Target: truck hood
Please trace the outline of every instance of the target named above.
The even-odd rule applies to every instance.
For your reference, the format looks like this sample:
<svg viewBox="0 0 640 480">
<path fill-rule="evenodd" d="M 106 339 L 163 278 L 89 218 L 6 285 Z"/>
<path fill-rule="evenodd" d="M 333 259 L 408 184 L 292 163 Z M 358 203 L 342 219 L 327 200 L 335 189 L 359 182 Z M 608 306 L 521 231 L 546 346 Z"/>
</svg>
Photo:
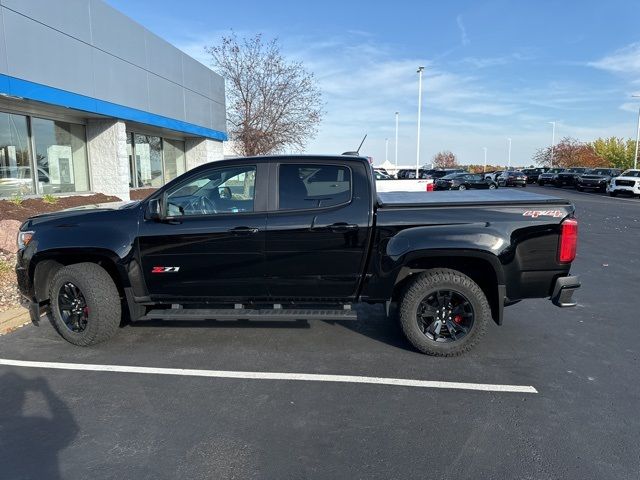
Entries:
<svg viewBox="0 0 640 480">
<path fill-rule="evenodd" d="M 612 177 L 610 175 L 590 174 L 585 174 L 580 176 L 583 179 L 597 179 L 599 180 L 604 179 L 608 179 Z"/>
<path fill-rule="evenodd" d="M 82 215 L 95 214 L 117 210 L 129 209 L 134 207 L 140 203 L 140 201 L 122 201 L 118 202 L 113 202 L 92 204 L 66 209 L 54 212 L 43 213 L 29 218 L 26 223 L 34 225 L 47 221 L 80 216 Z"/>
</svg>

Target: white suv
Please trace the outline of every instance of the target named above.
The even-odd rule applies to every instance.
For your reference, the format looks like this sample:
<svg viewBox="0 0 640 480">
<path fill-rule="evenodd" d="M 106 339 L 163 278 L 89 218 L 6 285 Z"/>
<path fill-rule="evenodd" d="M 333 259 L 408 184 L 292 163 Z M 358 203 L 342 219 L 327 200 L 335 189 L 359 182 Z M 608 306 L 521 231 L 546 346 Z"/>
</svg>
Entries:
<svg viewBox="0 0 640 480">
<path fill-rule="evenodd" d="M 607 189 L 610 196 L 615 196 L 620 193 L 627 193 L 633 195 L 640 195 L 640 170 L 635 169 L 631 169 L 625 171 L 619 176 L 612 179 Z"/>
</svg>

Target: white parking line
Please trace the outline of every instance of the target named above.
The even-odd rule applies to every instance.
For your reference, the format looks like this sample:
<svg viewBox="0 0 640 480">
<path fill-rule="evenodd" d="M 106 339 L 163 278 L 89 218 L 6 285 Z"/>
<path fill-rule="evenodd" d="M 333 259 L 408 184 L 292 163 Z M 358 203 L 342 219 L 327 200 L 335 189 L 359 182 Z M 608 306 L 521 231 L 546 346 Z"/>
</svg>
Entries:
<svg viewBox="0 0 640 480">
<path fill-rule="evenodd" d="M 471 390 L 494 392 L 527 393 L 535 394 L 539 392 L 532 386 L 432 381 L 378 377 L 292 373 L 229 371 L 190 369 L 141 367 L 135 366 L 110 365 L 28 361 L 5 359 L 0 359 L 0 365 L 19 367 L 87 371 L 127 373 L 204 377 L 243 379 L 299 381 L 349 383 L 444 389 Z"/>
</svg>

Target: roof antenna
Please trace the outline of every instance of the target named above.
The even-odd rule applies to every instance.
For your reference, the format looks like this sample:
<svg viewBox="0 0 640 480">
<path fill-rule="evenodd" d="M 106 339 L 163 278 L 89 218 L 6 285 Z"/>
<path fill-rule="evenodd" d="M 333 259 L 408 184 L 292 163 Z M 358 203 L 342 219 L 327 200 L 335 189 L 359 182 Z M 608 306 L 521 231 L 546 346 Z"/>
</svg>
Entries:
<svg viewBox="0 0 640 480">
<path fill-rule="evenodd" d="M 357 150 L 355 151 L 348 151 L 343 153 L 342 155 L 359 156 L 360 154 L 360 150 L 364 142 L 367 137 L 367 134 L 365 134 Z"/>
<path fill-rule="evenodd" d="M 359 154 L 361 148 L 363 144 L 367 137 L 367 134 L 365 134 L 356 152 Z"/>
</svg>

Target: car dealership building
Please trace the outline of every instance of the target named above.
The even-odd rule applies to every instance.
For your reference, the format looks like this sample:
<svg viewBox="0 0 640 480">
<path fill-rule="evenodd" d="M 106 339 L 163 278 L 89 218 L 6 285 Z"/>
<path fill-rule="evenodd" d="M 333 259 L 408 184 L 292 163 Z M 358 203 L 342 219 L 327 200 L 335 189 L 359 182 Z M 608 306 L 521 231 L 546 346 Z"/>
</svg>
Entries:
<svg viewBox="0 0 640 480">
<path fill-rule="evenodd" d="M 100 0 L 0 0 L 0 197 L 34 195 L 97 192 L 129 199 L 130 189 L 158 187 L 187 170 L 203 163 L 223 158 L 222 140 L 226 140 L 224 78 Z"/>
</svg>

